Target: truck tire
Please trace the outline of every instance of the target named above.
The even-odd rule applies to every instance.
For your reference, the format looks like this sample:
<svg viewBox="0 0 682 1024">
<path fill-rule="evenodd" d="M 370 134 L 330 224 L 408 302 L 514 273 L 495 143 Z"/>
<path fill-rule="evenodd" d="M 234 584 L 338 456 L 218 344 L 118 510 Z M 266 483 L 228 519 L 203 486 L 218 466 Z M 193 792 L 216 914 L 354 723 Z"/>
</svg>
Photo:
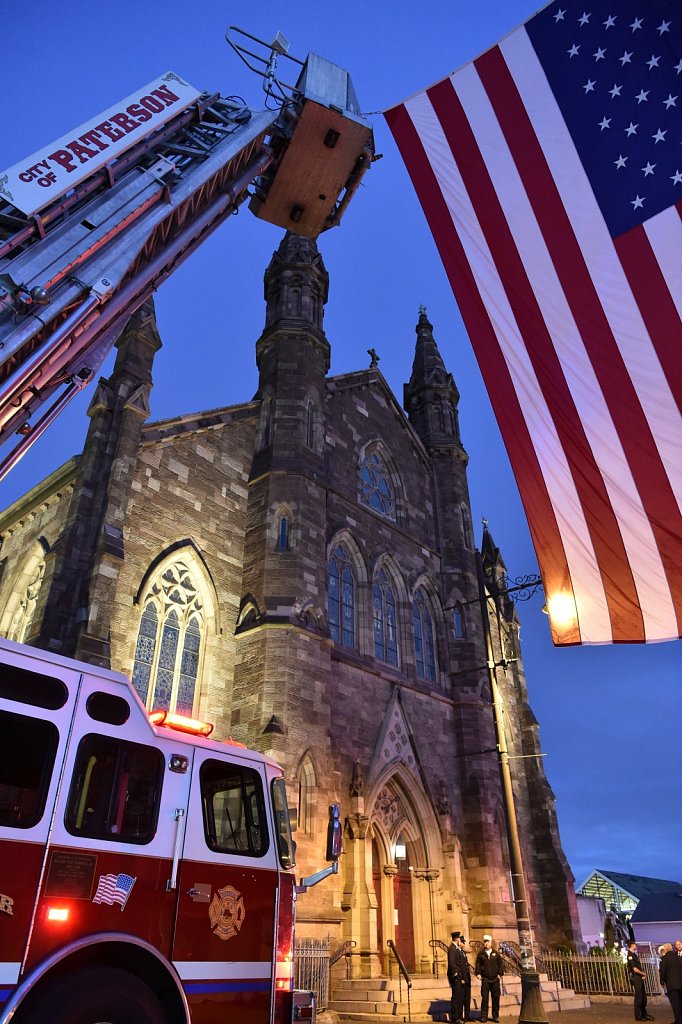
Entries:
<svg viewBox="0 0 682 1024">
<path fill-rule="evenodd" d="M 97 967 L 77 971 L 48 986 L 35 1002 L 31 1001 L 27 1015 L 21 1014 L 18 1019 L 26 1024 L 72 1024 L 168 1024 L 168 1019 L 153 992 L 137 977 L 117 968 Z"/>
</svg>

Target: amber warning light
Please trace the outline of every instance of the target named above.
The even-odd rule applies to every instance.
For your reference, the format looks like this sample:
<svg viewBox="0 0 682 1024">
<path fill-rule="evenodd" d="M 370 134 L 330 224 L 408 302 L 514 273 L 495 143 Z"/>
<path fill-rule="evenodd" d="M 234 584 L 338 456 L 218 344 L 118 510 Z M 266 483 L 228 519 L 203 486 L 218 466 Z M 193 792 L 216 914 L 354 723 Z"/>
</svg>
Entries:
<svg viewBox="0 0 682 1024">
<path fill-rule="evenodd" d="M 149 719 L 152 724 L 157 726 L 161 725 L 175 730 L 195 735 L 209 736 L 213 732 L 214 726 L 212 723 L 204 722 L 182 715 L 174 714 L 164 710 L 155 710 L 149 713 Z"/>
</svg>

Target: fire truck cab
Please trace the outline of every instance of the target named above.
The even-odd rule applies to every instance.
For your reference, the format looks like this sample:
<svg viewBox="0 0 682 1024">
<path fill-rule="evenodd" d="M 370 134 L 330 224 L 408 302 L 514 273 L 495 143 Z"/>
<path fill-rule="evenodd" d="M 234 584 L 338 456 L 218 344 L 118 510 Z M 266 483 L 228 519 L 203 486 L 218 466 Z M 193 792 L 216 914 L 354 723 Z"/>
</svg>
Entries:
<svg viewBox="0 0 682 1024">
<path fill-rule="evenodd" d="M 208 724 L 159 712 L 149 715 L 125 676 L 0 639 L 0 1024 L 212 1024 L 229 1020 L 245 1024 L 273 1024 L 316 1016 L 312 994 L 293 992 L 294 851 L 282 772 L 272 760 L 237 744 L 211 741 Z"/>
</svg>

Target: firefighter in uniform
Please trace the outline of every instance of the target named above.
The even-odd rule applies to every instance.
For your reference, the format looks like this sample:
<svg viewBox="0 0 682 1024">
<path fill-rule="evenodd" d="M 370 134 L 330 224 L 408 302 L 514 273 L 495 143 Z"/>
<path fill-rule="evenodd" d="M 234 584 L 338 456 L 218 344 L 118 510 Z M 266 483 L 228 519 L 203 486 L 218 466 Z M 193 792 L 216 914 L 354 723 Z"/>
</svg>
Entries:
<svg viewBox="0 0 682 1024">
<path fill-rule="evenodd" d="M 639 1021 L 651 1021 L 655 1019 L 646 1012 L 647 998 L 645 988 L 645 976 L 637 950 L 635 941 L 629 941 L 626 963 L 629 977 L 634 989 L 634 1020 Z"/>
</svg>

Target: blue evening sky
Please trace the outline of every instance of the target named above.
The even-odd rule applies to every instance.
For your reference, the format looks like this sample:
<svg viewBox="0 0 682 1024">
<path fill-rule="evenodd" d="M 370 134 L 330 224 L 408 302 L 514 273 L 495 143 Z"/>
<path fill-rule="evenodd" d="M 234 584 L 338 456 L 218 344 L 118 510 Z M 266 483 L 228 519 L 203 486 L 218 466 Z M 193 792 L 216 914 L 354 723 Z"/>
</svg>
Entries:
<svg viewBox="0 0 682 1024">
<path fill-rule="evenodd" d="M 380 161 L 375 163 L 341 225 L 319 242 L 331 279 L 325 326 L 332 348 L 332 374 L 369 366 L 368 347 L 377 349 L 383 374 L 399 399 L 410 374 L 419 304 L 426 306 L 442 354 L 459 387 L 461 435 L 470 457 L 469 482 L 478 540 L 484 515 L 512 576 L 538 570 L 516 487 L 482 381 L 431 236 L 381 111 L 437 80 L 480 53 L 536 11 L 532 0 L 446 0 L 417 4 L 408 0 L 234 4 L 217 0 L 95 3 L 78 0 L 26 0 L 2 5 L 0 51 L 3 84 L 0 138 L 0 170 L 42 148 L 166 71 L 174 70 L 199 89 L 242 95 L 254 109 L 263 106 L 260 80 L 246 70 L 224 41 L 225 26 L 235 23 L 264 39 L 283 31 L 298 58 L 314 51 L 350 69 L 362 109 L 372 115 Z M 682 880 L 682 818 L 677 801 L 680 747 L 680 643 L 554 650 L 539 597 L 520 607 L 525 662 L 532 705 L 539 721 L 547 775 L 554 790 L 564 847 L 578 882 L 594 867 Z M 282 232 L 254 219 L 245 207 L 176 272 L 155 297 L 163 348 L 156 359 L 152 419 L 250 400 L 257 386 L 254 346 L 263 325 L 262 275 Z M 83 446 L 90 387 L 0 486 L 0 508 L 8 505 Z"/>
</svg>

